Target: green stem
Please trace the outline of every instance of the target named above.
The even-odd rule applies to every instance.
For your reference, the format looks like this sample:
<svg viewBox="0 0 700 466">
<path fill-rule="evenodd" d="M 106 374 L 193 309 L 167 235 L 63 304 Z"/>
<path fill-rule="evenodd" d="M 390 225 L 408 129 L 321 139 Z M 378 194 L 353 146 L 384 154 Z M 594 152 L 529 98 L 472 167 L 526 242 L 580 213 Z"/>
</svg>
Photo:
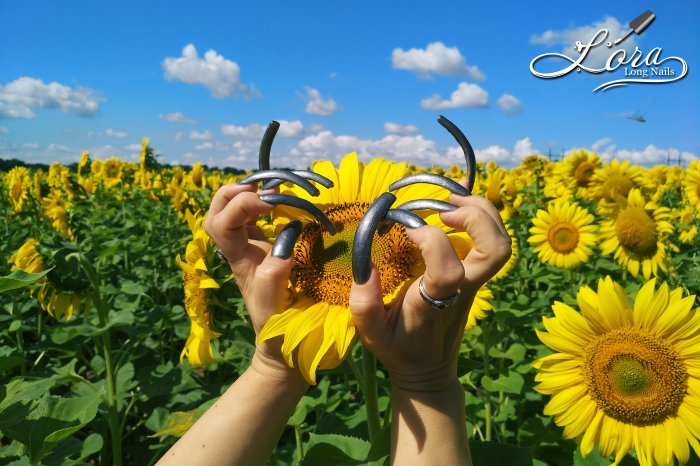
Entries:
<svg viewBox="0 0 700 466">
<path fill-rule="evenodd" d="M 111 348 L 111 335 L 108 326 L 108 310 L 103 302 L 100 290 L 99 281 L 97 274 L 88 261 L 86 257 L 79 253 L 78 258 L 83 269 L 89 277 L 92 287 L 94 304 L 97 310 L 100 325 L 104 330 L 100 335 L 101 344 L 105 364 L 105 368 L 107 387 L 107 399 L 108 423 L 110 432 L 112 449 L 112 463 L 116 466 L 122 466 L 122 454 L 121 429 L 116 399 L 115 368 L 112 361 Z"/>
<path fill-rule="evenodd" d="M 367 412 L 368 428 L 370 441 L 373 441 L 380 430 L 380 418 L 378 404 L 377 382 L 376 373 L 376 360 L 372 353 L 363 347 L 362 350 L 363 366 L 364 380 L 363 389 Z"/>
<path fill-rule="evenodd" d="M 300 464 L 302 460 L 304 455 L 302 438 L 301 425 L 295 425 L 294 428 L 295 434 L 296 448 L 296 452 L 298 459 L 297 464 Z"/>
<path fill-rule="evenodd" d="M 485 433 L 486 441 L 492 441 L 492 411 L 491 396 L 488 391 L 484 390 L 483 392 L 484 396 L 485 420 Z M 488 376 L 489 358 L 489 344 L 490 344 L 488 332 L 489 327 L 486 324 L 483 329 L 482 338 L 483 336 L 483 355 L 484 375 Z"/>
</svg>

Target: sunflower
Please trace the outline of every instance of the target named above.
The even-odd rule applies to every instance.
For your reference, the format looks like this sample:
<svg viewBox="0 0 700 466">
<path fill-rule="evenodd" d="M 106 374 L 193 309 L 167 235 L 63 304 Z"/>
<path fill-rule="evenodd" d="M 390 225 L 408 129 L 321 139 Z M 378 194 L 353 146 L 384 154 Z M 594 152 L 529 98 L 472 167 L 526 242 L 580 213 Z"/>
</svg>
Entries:
<svg viewBox="0 0 700 466">
<path fill-rule="evenodd" d="M 194 163 L 194 165 L 188 175 L 188 185 L 192 190 L 199 191 L 203 189 L 207 186 L 207 178 L 202 165 L 200 162 Z"/>
<path fill-rule="evenodd" d="M 41 285 L 38 291 L 37 297 L 41 307 L 57 320 L 70 320 L 76 314 L 88 312 L 92 305 L 90 285 L 81 272 L 75 273 L 66 273 L 67 260 L 65 254 L 55 254 L 53 260 L 55 267 L 47 276 L 40 278 Z M 44 260 L 38 250 L 39 242 L 31 237 L 8 259 L 12 266 L 11 271 L 20 269 L 32 273 L 41 272 L 47 270 Z"/>
<path fill-rule="evenodd" d="M 465 330 L 467 331 L 475 327 L 478 320 L 484 319 L 487 315 L 486 311 L 494 309 L 490 301 L 493 297 L 492 291 L 485 285 L 478 290 L 468 314 L 467 321 L 465 325 Z"/>
<path fill-rule="evenodd" d="M 616 466 L 633 447 L 640 465 L 673 465 L 675 456 L 682 465 L 689 460 L 689 445 L 700 455 L 700 353 L 697 346 L 700 333 L 700 311 L 692 309 L 695 296 L 682 297 L 681 288 L 670 291 L 665 283 L 655 290 L 655 278 L 649 281 L 639 290 L 632 308 L 622 287 L 608 277 L 599 280 L 597 292 L 584 285 L 576 296 L 581 313 L 558 301 L 553 306 L 554 318 L 542 318 L 546 331 L 537 331 L 538 339 L 557 352 L 538 360 L 532 365 L 538 370 L 536 391 L 551 397 L 543 412 L 553 416 L 556 423 L 564 428 L 564 437 L 577 439 L 584 457 L 598 444 L 603 455 L 615 457 Z"/>
<path fill-rule="evenodd" d="M 641 187 L 644 183 L 644 173 L 642 168 L 637 166 L 629 166 L 629 161 L 625 160 L 621 163 L 617 160 L 613 160 L 610 164 L 606 163 L 602 167 L 595 170 L 590 180 L 588 194 L 590 199 L 596 201 L 599 205 L 598 210 L 601 215 L 610 215 L 615 206 L 615 199 L 617 195 L 626 197 L 631 189 Z"/>
<path fill-rule="evenodd" d="M 690 204 L 696 211 L 700 211 L 700 165 L 695 165 L 686 169 L 685 178 L 683 185 L 684 193 Z"/>
<path fill-rule="evenodd" d="M 90 166 L 93 168 L 93 172 L 99 177 L 106 187 L 111 188 L 122 182 L 124 168 L 124 164 L 120 159 L 114 158 L 109 159 L 101 162 L 98 171 L 95 171 L 95 162 Z"/>
<path fill-rule="evenodd" d="M 74 235 L 67 220 L 68 216 L 68 212 L 67 209 L 71 207 L 71 203 L 64 197 L 62 191 L 52 188 L 48 195 L 42 199 L 42 206 L 44 214 L 51 223 L 52 227 L 64 238 L 70 239 L 74 239 Z"/>
<path fill-rule="evenodd" d="M 593 253 L 592 248 L 596 242 L 596 234 L 597 227 L 594 223 L 594 217 L 590 212 L 574 203 L 563 201 L 554 201 L 549 203 L 546 211 L 540 209 L 532 221 L 534 226 L 529 229 L 531 235 L 527 240 L 538 254 L 540 261 L 561 268 L 572 268 L 587 261 Z"/>
<path fill-rule="evenodd" d="M 566 157 L 555 167 L 554 174 L 561 184 L 565 185 L 568 191 L 579 197 L 585 198 L 595 170 L 601 167 L 601 161 L 599 157 L 596 153 L 590 153 L 582 149 L 572 153 Z"/>
<path fill-rule="evenodd" d="M 185 214 L 193 239 L 187 244 L 184 262 L 178 253 L 176 260 L 183 272 L 183 283 L 185 299 L 185 309 L 190 319 L 191 328 L 189 337 L 181 353 L 180 361 L 186 356 L 193 367 L 203 367 L 216 362 L 210 340 L 217 338 L 221 335 L 210 328 L 211 320 L 208 298 L 209 290 L 220 288 L 218 282 L 210 276 L 207 260 L 214 245 L 202 226 L 205 217 L 192 214 L 188 209 Z"/>
<path fill-rule="evenodd" d="M 349 296 L 352 283 L 351 256 L 355 231 L 368 206 L 381 194 L 387 191 L 390 184 L 406 175 L 407 163 L 396 164 L 383 159 L 374 159 L 367 165 L 358 162 L 356 154 L 352 153 L 343 158 L 338 170 L 328 161 L 314 163 L 313 170 L 333 181 L 334 188 L 321 191 L 320 196 L 313 198 L 296 186 L 282 188 L 281 193 L 304 198 L 316 204 L 339 229 L 334 237 L 320 227 L 314 218 L 302 211 L 285 206 L 276 206 L 273 212 L 273 221 L 277 231 L 292 220 L 300 219 L 306 223 L 296 243 L 290 288 L 296 300 L 289 309 L 270 318 L 257 337 L 261 342 L 284 334 L 282 351 L 287 363 L 294 367 L 293 352 L 298 348 L 297 360 L 300 371 L 309 383 L 316 384 L 316 368 L 332 368 L 338 366 L 347 355 L 355 338 L 355 329 L 349 308 Z M 387 233 L 374 236 L 371 257 L 379 272 L 385 307 L 394 304 L 410 285 L 425 269 L 419 250 L 409 239 L 403 226 L 393 225 Z M 396 206 L 412 199 L 426 198 L 447 200 L 449 194 L 446 189 L 430 185 L 411 185 L 396 191 Z M 464 259 L 472 243 L 466 233 L 456 233 L 442 223 L 437 212 L 424 217 L 427 223 L 441 227 L 447 234 L 460 257 Z"/>
<path fill-rule="evenodd" d="M 8 189 L 8 193 L 14 212 L 20 212 L 29 200 L 28 192 L 31 188 L 31 178 L 28 169 L 24 167 L 15 167 L 8 172 L 5 183 Z"/>
<path fill-rule="evenodd" d="M 658 270 L 667 270 L 669 260 L 664 242 L 665 236 L 673 231 L 673 227 L 668 221 L 670 210 L 665 207 L 660 207 L 652 202 L 646 202 L 639 189 L 632 189 L 626 198 L 618 197 L 617 216 L 604 222 L 601 227 L 601 237 L 603 241 L 600 246 L 603 254 L 609 254 L 614 253 L 615 258 L 621 266 L 626 267 L 635 278 L 641 270 L 645 278 L 658 275 Z"/>
<path fill-rule="evenodd" d="M 509 221 L 511 215 L 509 210 L 501 211 L 501 217 L 507 232 L 511 239 L 511 256 L 507 262 L 490 280 L 494 282 L 499 280 L 508 275 L 515 265 L 518 259 L 519 249 L 517 236 Z"/>
</svg>

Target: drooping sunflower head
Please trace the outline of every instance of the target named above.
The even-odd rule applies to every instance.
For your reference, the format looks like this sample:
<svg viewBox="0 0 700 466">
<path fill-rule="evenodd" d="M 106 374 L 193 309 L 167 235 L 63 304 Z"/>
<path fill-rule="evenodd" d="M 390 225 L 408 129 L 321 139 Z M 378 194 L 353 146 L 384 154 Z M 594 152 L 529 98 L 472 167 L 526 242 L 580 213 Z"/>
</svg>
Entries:
<svg viewBox="0 0 700 466">
<path fill-rule="evenodd" d="M 193 166 L 191 170 L 188 175 L 188 183 L 190 188 L 198 191 L 204 189 L 207 184 L 207 178 L 203 167 L 201 163 L 197 162 Z"/>
<path fill-rule="evenodd" d="M 15 212 L 20 212 L 29 200 L 28 194 L 31 187 L 31 178 L 27 168 L 19 166 L 10 170 L 6 176 L 5 181 L 8 191 L 8 196 L 12 204 L 13 210 Z"/>
<path fill-rule="evenodd" d="M 581 313 L 560 302 L 553 304 L 554 318 L 543 318 L 545 330 L 536 332 L 541 341 L 558 353 L 537 360 L 533 365 L 538 370 L 536 391 L 553 396 L 545 408 L 545 414 L 553 415 L 556 423 L 564 427 L 564 437 L 579 439 L 582 455 L 587 455 L 597 443 L 603 456 L 615 455 L 616 465 L 633 447 L 641 465 L 674 465 L 674 456 L 682 464 L 688 460 L 689 444 L 700 453 L 697 427 L 700 414 L 700 372 L 697 368 L 700 361 L 695 342 L 700 331 L 700 314 L 692 309 L 695 296 L 683 297 L 681 289 L 670 291 L 664 283 L 657 291 L 654 278 L 641 287 L 632 307 L 623 288 L 608 277 L 599 281 L 597 291 L 583 286 L 576 297 Z"/>
<path fill-rule="evenodd" d="M 668 257 L 663 239 L 673 231 L 673 227 L 668 221 L 670 210 L 664 207 L 659 207 L 655 203 L 646 201 L 640 190 L 632 189 L 626 198 L 618 198 L 617 205 L 613 210 L 618 212 L 616 217 L 604 222 L 601 227 L 601 236 L 604 240 L 601 244 L 601 249 L 604 254 L 614 253 L 615 259 L 636 277 L 641 270 L 645 278 L 657 275 L 659 269 L 666 270 L 668 263 Z"/>
<path fill-rule="evenodd" d="M 538 210 L 536 216 L 532 221 L 533 225 L 530 229 L 531 236 L 528 240 L 541 261 L 560 268 L 572 268 L 588 260 L 593 253 L 592 248 L 597 240 L 596 231 L 597 227 L 594 223 L 594 217 L 590 212 L 574 203 L 563 201 L 554 201 L 549 203 L 547 210 Z"/>
<path fill-rule="evenodd" d="M 37 298 L 42 308 L 57 320 L 70 320 L 76 315 L 88 312 L 92 304 L 92 292 L 91 285 L 84 271 L 76 261 L 71 259 L 71 253 L 76 251 L 63 247 L 55 248 L 42 245 L 35 239 L 29 238 L 8 261 L 12 264 L 12 270 L 22 270 L 33 273 L 44 271 L 48 268 L 46 264 L 54 268 L 40 281 L 41 285 L 38 291 Z"/>
<path fill-rule="evenodd" d="M 221 335 L 212 329 L 212 319 L 209 295 L 211 291 L 220 288 L 219 282 L 213 277 L 212 266 L 214 243 L 203 228 L 204 217 L 186 210 L 185 215 L 192 237 L 186 248 L 184 261 L 178 253 L 175 260 L 183 272 L 183 283 L 185 302 L 185 309 L 190 321 L 190 335 L 181 354 L 181 361 L 185 356 L 193 367 L 204 367 L 216 362 L 211 342 Z"/>
</svg>

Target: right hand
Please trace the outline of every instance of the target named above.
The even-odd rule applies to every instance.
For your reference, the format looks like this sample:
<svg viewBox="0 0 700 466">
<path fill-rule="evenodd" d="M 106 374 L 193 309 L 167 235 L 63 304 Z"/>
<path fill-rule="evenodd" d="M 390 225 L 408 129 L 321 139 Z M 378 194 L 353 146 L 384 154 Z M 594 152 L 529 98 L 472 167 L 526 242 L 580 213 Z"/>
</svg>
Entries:
<svg viewBox="0 0 700 466">
<path fill-rule="evenodd" d="M 497 209 L 486 199 L 476 196 L 465 197 L 452 195 L 451 201 L 460 207 L 456 210 L 439 214 L 445 224 L 458 230 L 466 231 L 473 240 L 473 246 L 464 260 L 460 260 L 444 232 L 435 226 L 424 226 L 414 230 L 406 229 L 407 235 L 421 250 L 426 266 L 423 277 L 425 289 L 429 296 L 439 299 L 451 296 L 461 289 L 460 298 L 451 306 L 442 310 L 433 308 L 421 298 L 418 287 L 420 278 L 413 283 L 403 298 L 386 310 L 383 305 L 381 287 L 377 270 L 373 268 L 370 278 L 364 285 L 353 284 L 350 297 L 350 307 L 358 334 L 363 343 L 387 369 L 394 387 L 412 391 L 438 391 L 449 387 L 457 378 L 457 359 L 469 309 L 477 292 L 507 261 L 511 254 L 511 239 L 504 226 Z"/>
</svg>

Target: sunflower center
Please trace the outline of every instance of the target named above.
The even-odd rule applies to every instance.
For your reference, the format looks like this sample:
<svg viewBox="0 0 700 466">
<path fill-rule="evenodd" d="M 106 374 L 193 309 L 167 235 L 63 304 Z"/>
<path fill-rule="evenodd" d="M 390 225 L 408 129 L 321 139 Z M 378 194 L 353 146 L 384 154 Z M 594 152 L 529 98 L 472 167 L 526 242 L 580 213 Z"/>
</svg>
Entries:
<svg viewBox="0 0 700 466">
<path fill-rule="evenodd" d="M 658 237 L 655 222 L 643 208 L 639 207 L 629 207 L 619 213 L 616 222 L 616 235 L 623 247 L 632 252 L 642 256 L 649 256 L 654 254 L 657 249 L 657 241 Z"/>
<path fill-rule="evenodd" d="M 579 235 L 575 226 L 568 222 L 562 221 L 552 224 L 548 230 L 548 241 L 550 245 L 556 252 L 563 253 L 569 253 L 575 249 L 578 243 Z"/>
<path fill-rule="evenodd" d="M 686 394 L 688 376 L 685 366 L 675 351 L 663 340 L 653 335 L 647 334 L 631 329 L 618 329 L 605 334 L 590 344 L 586 349 L 583 373 L 587 381 L 588 392 L 599 408 L 611 417 L 619 421 L 640 426 L 657 424 L 676 413 Z"/>
<path fill-rule="evenodd" d="M 303 230 L 298 239 L 295 248 L 295 259 L 292 274 L 297 290 L 318 300 L 337 305 L 348 306 L 350 289 L 353 282 L 352 267 L 352 248 L 356 229 L 369 204 L 358 202 L 353 202 L 334 207 L 324 212 L 335 225 L 338 231 L 333 237 L 317 223 L 312 223 Z M 411 269 L 415 261 L 417 251 L 415 245 L 408 239 L 403 226 L 394 224 L 388 232 L 381 234 L 375 233 L 372 244 L 371 255 L 372 262 L 377 268 L 381 277 L 382 291 L 385 296 L 392 293 L 407 279 L 411 277 Z"/>
<path fill-rule="evenodd" d="M 590 179 L 593 174 L 595 169 L 595 165 L 588 161 L 582 161 L 576 168 L 574 172 L 574 178 L 576 179 L 577 185 L 583 187 L 588 186 Z"/>
<path fill-rule="evenodd" d="M 616 173 L 610 175 L 605 181 L 602 186 L 602 196 L 608 200 L 612 201 L 614 194 L 618 194 L 624 197 L 626 197 L 633 185 L 632 181 L 627 177 L 622 174 Z"/>
</svg>

